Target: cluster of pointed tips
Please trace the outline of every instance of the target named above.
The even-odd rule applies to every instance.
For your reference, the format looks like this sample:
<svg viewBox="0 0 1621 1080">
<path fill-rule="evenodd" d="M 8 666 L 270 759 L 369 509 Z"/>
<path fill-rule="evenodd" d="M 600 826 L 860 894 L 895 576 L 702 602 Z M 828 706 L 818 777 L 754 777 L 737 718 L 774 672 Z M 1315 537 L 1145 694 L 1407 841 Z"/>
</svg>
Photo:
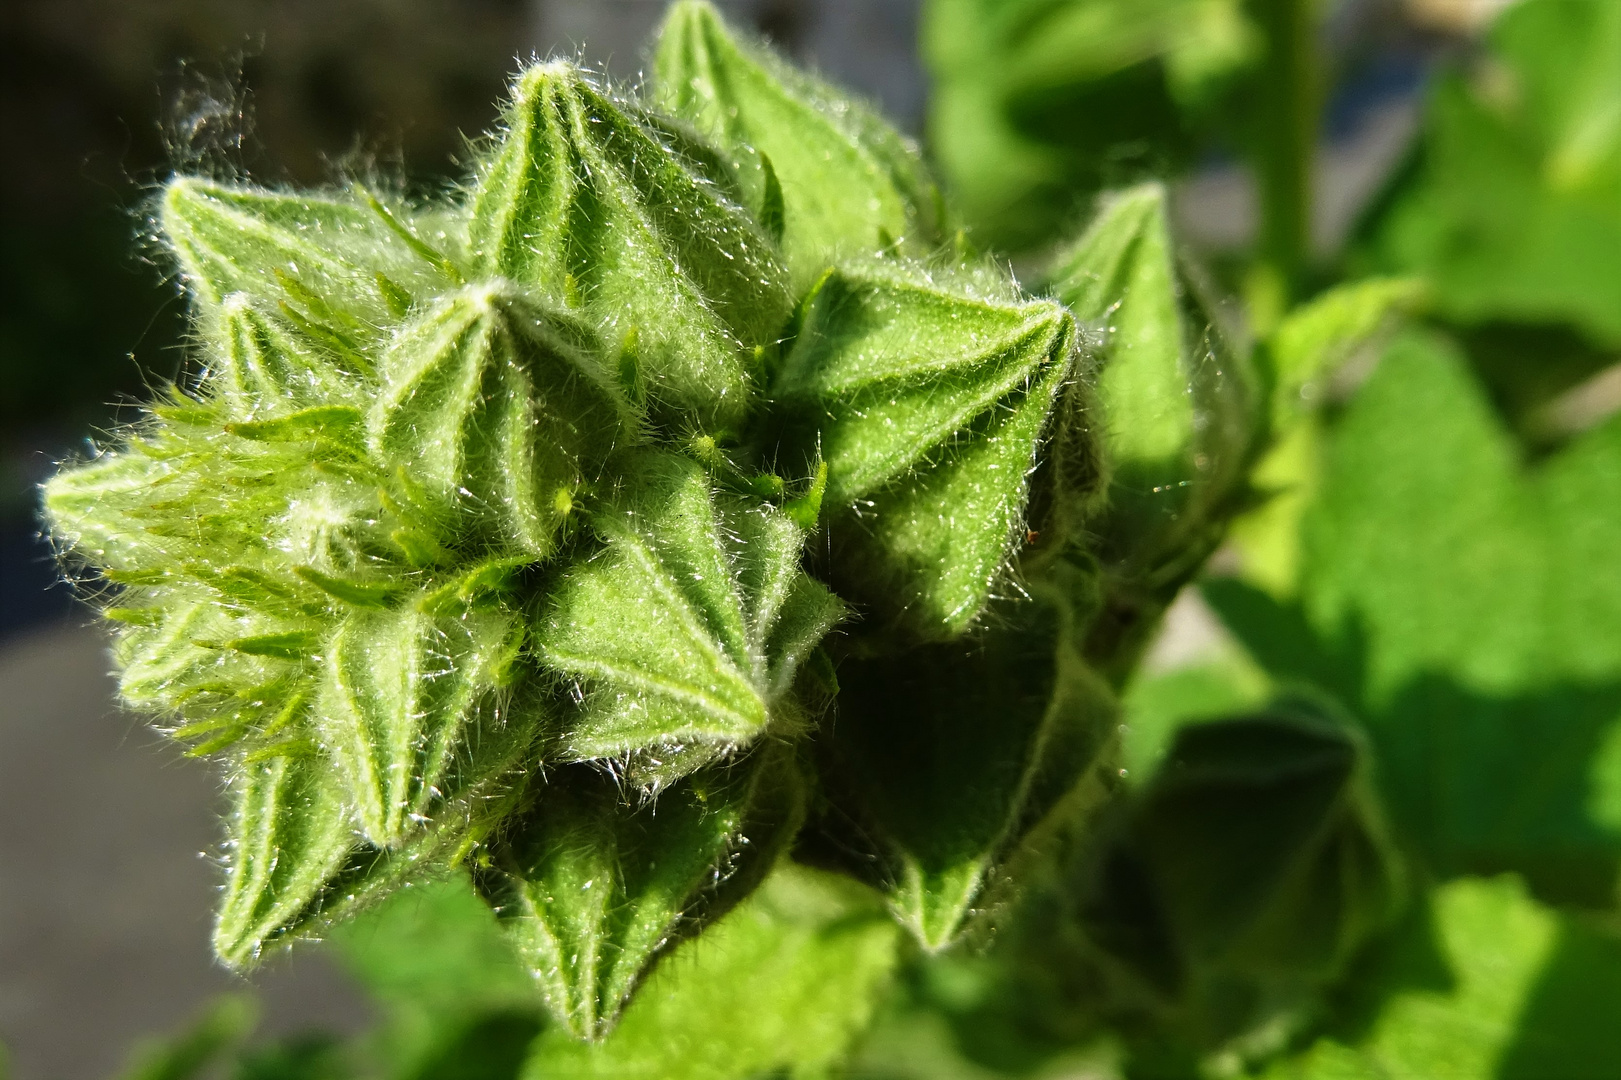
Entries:
<svg viewBox="0 0 1621 1080">
<path fill-rule="evenodd" d="M 234 803 L 215 946 L 236 967 L 415 881 L 467 871 L 506 924 L 558 1019 L 584 1038 L 603 1035 L 655 958 L 749 891 L 811 820 L 850 826 L 875 853 L 855 859 L 930 947 L 958 936 L 1025 835 L 1074 802 L 1102 759 L 1108 707 L 1074 685 L 1100 565 L 1083 548 L 1110 520 L 1098 514 L 1106 455 L 1089 365 L 1109 347 L 1059 299 L 1033 299 L 965 248 L 915 149 L 872 112 L 731 33 L 705 3 L 678 3 L 667 17 L 646 94 L 615 94 L 566 61 L 524 69 L 463 191 L 423 205 L 359 182 L 312 195 L 181 176 L 163 190 L 155 216 L 193 306 L 197 369 L 93 459 L 65 469 L 45 490 L 52 532 L 116 626 L 122 697 L 191 749 L 224 762 Z M 1015 654 L 1045 689 L 1010 715 L 977 721 L 1008 736 L 969 755 L 1008 778 L 938 844 L 886 825 L 882 770 L 857 744 L 818 738 L 831 707 L 885 754 L 882 709 L 849 697 L 925 654 L 949 669 L 952 648 L 985 664 Z M 1158 195 L 1150 190 L 1094 229 L 1074 255 L 1144 279 L 1141 296 L 1178 302 Z M 1161 340 L 1168 368 L 1119 378 L 1121 409 L 1186 410 L 1190 348 Z M 1138 439 L 1170 469 L 1201 459 L 1195 423 Z M 1055 276 L 1083 304 L 1102 278 L 1078 263 Z M 985 615 L 1015 594 L 1057 616 Z M 1147 345 L 1129 356 L 1140 368 L 1164 360 Z"/>
</svg>

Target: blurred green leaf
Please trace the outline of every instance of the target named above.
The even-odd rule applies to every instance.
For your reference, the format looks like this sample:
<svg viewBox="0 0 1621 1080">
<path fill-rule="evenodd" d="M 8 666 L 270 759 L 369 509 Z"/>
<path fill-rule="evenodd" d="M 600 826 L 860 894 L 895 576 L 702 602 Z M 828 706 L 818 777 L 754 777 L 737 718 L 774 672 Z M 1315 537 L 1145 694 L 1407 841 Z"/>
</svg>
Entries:
<svg viewBox="0 0 1621 1080">
<path fill-rule="evenodd" d="M 1603 905 L 1614 903 L 1621 839 L 1613 812 L 1618 779 L 1613 746 L 1621 707 L 1621 496 L 1621 422 L 1601 427 L 1529 470 L 1454 347 L 1436 335 L 1409 333 L 1396 340 L 1326 442 L 1321 496 L 1306 516 L 1302 604 L 1283 603 L 1232 582 L 1211 582 L 1205 594 L 1260 663 L 1277 679 L 1307 679 L 1335 693 L 1359 711 L 1379 752 L 1381 783 L 1402 833 L 1442 874 L 1521 870 L 1541 895 Z"/>
<path fill-rule="evenodd" d="M 1568 321 L 1607 346 L 1621 345 L 1621 7 L 1608 0 L 1526 0 L 1507 11 L 1492 29 L 1488 48 L 1465 67 L 1438 80 L 1431 101 L 1422 163 L 1413 184 L 1399 194 L 1377 229 L 1375 247 L 1388 266 L 1429 278 L 1439 310 L 1464 322 L 1504 319 L 1532 322 Z"/>
<path fill-rule="evenodd" d="M 789 865 L 782 866 L 755 895 L 700 937 L 683 945 L 652 977 L 627 1009 L 615 1033 L 599 1045 L 574 1042 L 558 1028 L 539 1040 L 524 1075 L 532 1080 L 556 1077 L 658 1077 L 662 1080 L 740 1080 L 761 1075 L 818 1078 L 842 1057 L 851 1038 L 866 1026 L 894 965 L 900 929 L 886 916 L 877 897 L 844 879 Z"/>
<path fill-rule="evenodd" d="M 230 995 L 217 998 L 207 1006 L 190 1028 L 175 1037 L 150 1041 L 134 1050 L 131 1064 L 122 1075 L 123 1080 L 192 1080 L 233 1050 L 251 1033 L 258 1021 L 258 1009 L 250 998 L 240 995 Z"/>
<path fill-rule="evenodd" d="M 252 1047 L 242 1052 L 230 1074 L 232 1080 L 350 1080 L 357 1075 L 346 1047 L 331 1035 L 308 1035 L 261 1047 Z M 496 1075 L 481 1075 L 477 1080 L 504 1080 Z"/>
<path fill-rule="evenodd" d="M 393 1075 L 423 1078 L 462 1076 L 479 1080 L 505 1080 L 513 1076 L 527 1046 L 542 1025 L 543 1005 L 532 979 L 508 943 L 489 907 L 477 896 L 463 872 L 439 880 L 398 890 L 386 903 L 356 920 L 335 927 L 330 934 L 346 967 L 383 1009 L 382 1024 L 369 1039 L 376 1056 L 389 1064 Z M 452 1063 L 464 1072 L 446 1072 Z"/>
<path fill-rule="evenodd" d="M 1365 1005 L 1345 1027 L 1263 1072 L 1265 1080 L 1383 1080 L 1394 1077 L 1429 1077 L 1453 1080 L 1607 1079 L 1621 1070 L 1621 1029 L 1613 1021 L 1613 1006 L 1621 992 L 1621 940 L 1536 903 L 1516 878 L 1462 879 L 1436 889 L 1429 901 L 1427 917 L 1371 959 L 1355 992 Z"/>
<path fill-rule="evenodd" d="M 463 873 L 440 880 L 398 890 L 386 903 L 359 919 L 333 928 L 327 936 L 337 947 L 347 968 L 379 1001 L 390 1007 L 436 1013 L 449 1009 L 540 1007 L 534 984 L 506 941 L 494 915 L 476 894 Z"/>
<path fill-rule="evenodd" d="M 1205 138 L 1209 110 L 1256 55 L 1257 37 L 1238 0 L 932 0 L 925 10 L 923 50 L 935 81 L 930 114 L 931 146 L 965 218 L 988 242 L 1015 249 L 1045 242 L 1087 195 L 1101 188 L 1167 173 L 1186 163 Z"/>
</svg>

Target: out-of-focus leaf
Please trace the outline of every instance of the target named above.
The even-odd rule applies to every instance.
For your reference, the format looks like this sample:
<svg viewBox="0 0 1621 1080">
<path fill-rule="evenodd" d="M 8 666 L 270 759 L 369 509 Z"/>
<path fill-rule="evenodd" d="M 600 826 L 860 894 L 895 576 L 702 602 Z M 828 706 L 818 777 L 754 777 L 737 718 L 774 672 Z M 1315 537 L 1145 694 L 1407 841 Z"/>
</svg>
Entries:
<svg viewBox="0 0 1621 1080">
<path fill-rule="evenodd" d="M 1335 287 L 1290 312 L 1264 344 L 1271 382 L 1272 425 L 1276 434 L 1286 429 L 1298 416 L 1320 404 L 1326 396 L 1324 382 L 1361 353 L 1380 348 L 1395 330 L 1401 317 L 1412 312 L 1423 300 L 1427 290 L 1422 280 L 1407 278 L 1366 278 Z"/>
<path fill-rule="evenodd" d="M 330 932 L 347 968 L 384 1009 L 384 1022 L 371 1042 L 396 1075 L 426 1079 L 464 1075 L 470 1080 L 503 1080 L 514 1075 L 530 1041 L 541 1028 L 544 1006 L 533 983 L 490 910 L 472 889 L 464 872 L 398 891 L 381 907 Z"/>
<path fill-rule="evenodd" d="M 933 0 L 926 9 L 922 43 L 934 80 L 930 120 L 932 144 L 947 180 L 969 222 L 997 244 L 1017 248 L 1045 242 L 1084 197 L 1102 187 L 1164 173 L 1186 162 L 1203 137 L 1207 109 L 1255 57 L 1257 38 L 1237 0 Z"/>
<path fill-rule="evenodd" d="M 190 1028 L 172 1039 L 149 1042 L 134 1052 L 132 1062 L 121 1075 L 122 1080 L 195 1080 L 250 1034 L 258 1022 L 258 1010 L 248 997 L 237 995 L 221 997 L 210 1003 Z"/>
<path fill-rule="evenodd" d="M 915 147 L 869 107 L 777 59 L 766 47 L 738 39 L 709 3 L 687 2 L 672 6 L 660 33 L 654 59 L 656 98 L 665 109 L 691 123 L 725 149 L 752 206 L 762 218 L 773 195 L 780 202 L 781 246 L 801 291 L 839 257 L 862 256 L 900 244 L 926 254 L 941 240 L 940 199 Z"/>
<path fill-rule="evenodd" d="M 802 821 L 804 795 L 797 765 L 783 747 L 766 745 L 746 759 L 693 773 L 642 807 L 624 805 L 624 791 L 611 779 L 583 765 L 553 772 L 533 811 L 519 824 L 479 880 L 554 1016 L 575 1038 L 600 1039 L 612 1030 L 627 1002 L 656 960 L 748 894 L 767 873 Z"/>
<path fill-rule="evenodd" d="M 1320 433 L 1317 412 L 1327 400 L 1335 375 L 1361 360 L 1374 358 L 1408 313 L 1421 304 L 1427 292 L 1421 280 L 1401 278 L 1370 278 L 1335 287 L 1291 312 L 1261 346 L 1262 367 L 1270 383 L 1271 446 L 1254 467 L 1249 480 L 1266 501 L 1234 520 L 1228 534 L 1242 556 L 1244 576 L 1280 596 L 1291 595 L 1298 585 L 1300 558 L 1299 531 L 1301 518 L 1315 494 L 1320 478 Z"/>
<path fill-rule="evenodd" d="M 1621 940 L 1536 903 L 1515 878 L 1465 878 L 1438 888 L 1429 899 L 1427 917 L 1375 954 L 1360 972 L 1340 1029 L 1264 1071 L 1265 1080 L 1372 1080 L 1390 1077 L 1444 1077 L 1456 1080 L 1532 1080 L 1545 1077 L 1599 1080 L 1621 1067 L 1621 1030 L 1610 1020 L 1612 1005 L 1621 991 Z"/>
<path fill-rule="evenodd" d="M 348 1050 L 335 1036 L 312 1033 L 265 1046 L 256 1046 L 245 1049 L 239 1055 L 230 1074 L 230 1080 L 351 1080 L 359 1074 Z"/>
<path fill-rule="evenodd" d="M 851 1039 L 866 1027 L 894 966 L 899 932 L 874 895 L 844 879 L 789 865 L 779 869 L 755 895 L 699 938 L 686 944 L 655 972 L 611 1036 L 599 1045 L 574 1043 L 561 1031 L 548 1032 L 536 1045 L 525 1078 L 657 1076 L 666 1080 L 743 1080 L 761 1075 L 824 1076 L 842 1057 Z"/>
<path fill-rule="evenodd" d="M 1148 781 L 1161 764 L 1179 729 L 1187 725 L 1253 710 L 1263 706 L 1271 688 L 1269 678 L 1253 664 L 1235 658 L 1226 663 L 1208 663 L 1161 672 L 1140 672 L 1122 696 L 1122 718 L 1124 726 L 1121 761 L 1128 780 L 1134 784 Z"/>
<path fill-rule="evenodd" d="M 801 329 L 773 389 L 789 450 L 810 463 L 819 455 L 826 463 L 833 586 L 918 637 L 939 638 L 960 635 L 979 618 L 1012 554 L 1038 447 L 1060 388 L 1073 371 L 1074 321 L 1058 305 L 986 295 L 970 283 L 933 280 L 881 264 L 830 272 L 807 301 Z"/>
<path fill-rule="evenodd" d="M 1401 833 L 1442 873 L 1519 869 L 1541 895 L 1604 905 L 1613 902 L 1621 839 L 1610 817 L 1594 816 L 1617 782 L 1600 749 L 1612 743 L 1621 711 L 1621 534 L 1621 425 L 1607 424 L 1529 470 L 1454 348 L 1434 336 L 1410 334 L 1396 340 L 1327 442 L 1321 494 L 1307 517 L 1301 606 L 1283 604 L 1232 583 L 1212 583 L 1205 594 L 1269 673 L 1324 685 L 1358 710 L 1380 755 L 1379 779 Z"/>
<path fill-rule="evenodd" d="M 1429 279 L 1439 311 L 1466 322 L 1506 319 L 1533 322 L 1568 321 L 1607 346 L 1621 343 L 1621 127 L 1615 103 L 1621 91 L 1621 9 L 1606 0 L 1529 0 L 1504 13 L 1489 33 L 1489 48 L 1464 71 L 1453 71 L 1437 81 L 1429 107 L 1428 130 L 1418 177 L 1397 199 L 1377 230 L 1376 247 L 1388 265 Z"/>
</svg>

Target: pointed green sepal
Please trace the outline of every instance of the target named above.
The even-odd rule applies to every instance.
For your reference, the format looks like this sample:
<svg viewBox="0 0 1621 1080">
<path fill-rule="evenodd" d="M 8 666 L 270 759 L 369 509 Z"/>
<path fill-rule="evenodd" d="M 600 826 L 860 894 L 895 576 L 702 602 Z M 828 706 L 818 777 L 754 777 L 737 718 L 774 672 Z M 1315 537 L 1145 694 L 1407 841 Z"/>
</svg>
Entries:
<svg viewBox="0 0 1621 1080">
<path fill-rule="evenodd" d="M 401 329 L 383 361 L 382 387 L 368 421 L 371 449 L 388 467 L 405 472 L 462 532 L 492 545 L 540 558 L 548 554 L 581 486 L 596 479 L 609 454 L 637 439 L 637 419 L 593 347 L 593 337 L 573 318 L 531 302 L 509 285 L 480 285 L 451 294 Z"/>
<path fill-rule="evenodd" d="M 790 452 L 826 461 L 833 585 L 872 606 L 887 620 L 899 617 L 914 635 L 937 639 L 962 633 L 979 617 L 1010 560 L 1027 500 L 1028 480 L 1057 395 L 1072 371 L 1076 340 L 1074 323 L 1064 309 L 1047 301 L 1023 302 L 877 265 L 862 270 L 840 269 L 826 276 L 806 306 L 799 334 L 772 391 Z"/>
<path fill-rule="evenodd" d="M 279 756 L 242 766 L 231 784 L 236 807 L 228 823 L 230 835 L 225 851 L 229 877 L 214 932 L 214 951 L 230 966 L 243 969 L 259 960 L 266 946 L 284 933 L 338 874 L 361 841 L 329 765 L 315 755 Z"/>
<path fill-rule="evenodd" d="M 258 308 L 246 293 L 233 293 L 223 301 L 217 355 L 211 359 L 205 382 L 222 395 L 234 420 L 253 421 L 306 408 L 358 399 L 357 372 L 345 370 L 330 354 L 314 347 L 283 321 Z"/>
<path fill-rule="evenodd" d="M 390 611 L 355 611 L 327 647 L 315 725 L 341 776 L 362 832 L 379 848 L 397 847 L 433 809 L 464 745 L 480 741 L 475 727 L 502 723 L 499 708 L 489 695 L 513 631 L 511 617 L 495 612 L 440 619 L 405 605 Z"/>
<path fill-rule="evenodd" d="M 1067 597 L 1044 594 L 1001 613 L 996 626 L 970 641 L 925 644 L 891 657 L 847 658 L 838 666 L 838 717 L 822 744 L 821 775 L 830 805 L 808 848 L 886 891 L 894 914 L 931 952 L 946 947 L 970 930 L 988 931 L 1044 862 L 1063 854 L 1108 797 L 1119 709 L 1111 692 L 1085 665 L 1079 653 Z"/>
<path fill-rule="evenodd" d="M 179 258 L 186 283 L 208 312 L 240 291 L 268 308 L 290 307 L 296 318 L 324 332 L 329 341 L 356 347 L 375 339 L 378 329 L 394 321 L 389 298 L 379 284 L 379 274 L 402 288 L 432 295 L 450 285 L 441 268 L 412 249 L 389 223 L 365 202 L 348 195 L 296 195 L 229 185 L 194 177 L 176 177 L 164 190 L 158 213 L 164 236 Z"/>
<path fill-rule="evenodd" d="M 770 727 L 786 736 L 801 724 L 791 690 L 800 664 L 845 611 L 839 600 L 798 568 L 805 534 L 785 513 L 747 498 L 717 493 L 707 471 L 684 456 L 647 453 L 630 465 L 632 477 L 617 512 L 598 523 L 609 544 L 600 556 L 575 568 L 561 585 L 535 635 L 535 650 L 546 668 L 583 684 L 585 701 L 560 743 L 568 758 L 625 760 L 634 781 L 656 788 L 712 759 L 749 745 Z"/>
<path fill-rule="evenodd" d="M 678 782 L 646 806 L 626 806 L 620 786 L 597 770 L 577 766 L 552 774 L 535 808 L 519 823 L 480 881 L 556 1018 L 577 1038 L 598 1039 L 610 1032 L 626 1002 L 657 959 L 748 894 L 764 877 L 797 828 L 803 814 L 803 784 L 789 752 L 772 745 L 740 763 L 703 770 Z"/>
<path fill-rule="evenodd" d="M 540 291 L 556 304 L 577 307 L 609 342 L 633 342 L 635 369 L 656 409 L 722 425 L 735 425 L 750 405 L 749 358 L 756 347 L 771 344 L 790 308 L 785 271 L 768 240 L 744 212 L 694 171 L 657 131 L 616 104 L 571 64 L 555 61 L 524 70 L 513 87 L 504 135 L 480 171 L 471 206 L 470 258 L 477 275 L 504 277 Z"/>
<path fill-rule="evenodd" d="M 799 290 L 805 288 L 830 262 L 898 246 L 914 252 L 931 252 L 949 231 L 941 220 L 941 199 L 914 146 L 868 106 L 779 60 L 767 47 L 742 40 L 728 28 L 711 4 L 691 1 L 672 5 L 659 36 L 654 57 L 655 98 L 662 108 L 694 125 L 726 151 L 750 208 L 778 236 Z"/>
<path fill-rule="evenodd" d="M 1096 393 L 1105 421 L 1102 427 L 1112 470 L 1107 514 L 1089 524 L 1105 564 L 1123 565 L 1153 585 L 1179 585 L 1219 541 L 1221 526 L 1240 505 L 1243 478 L 1257 448 L 1262 418 L 1259 388 L 1247 357 L 1232 346 L 1175 248 L 1163 186 L 1148 184 L 1107 196 L 1085 234 L 1060 257 L 1051 276 L 1051 292 L 1101 337 Z"/>
</svg>

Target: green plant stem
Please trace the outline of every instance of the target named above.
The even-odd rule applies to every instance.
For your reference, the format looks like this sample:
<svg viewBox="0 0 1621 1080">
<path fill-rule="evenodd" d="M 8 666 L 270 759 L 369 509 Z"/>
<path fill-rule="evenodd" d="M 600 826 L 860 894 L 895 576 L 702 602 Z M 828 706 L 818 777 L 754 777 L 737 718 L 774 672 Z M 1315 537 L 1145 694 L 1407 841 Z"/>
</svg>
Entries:
<svg viewBox="0 0 1621 1080">
<path fill-rule="evenodd" d="M 1258 182 L 1261 214 L 1260 260 L 1276 274 L 1288 301 L 1298 297 L 1309 254 L 1313 164 L 1322 107 L 1317 38 L 1317 0 L 1250 0 L 1251 16 L 1264 37 L 1265 53 L 1258 81 L 1256 127 L 1254 133 L 1253 162 Z"/>
</svg>

